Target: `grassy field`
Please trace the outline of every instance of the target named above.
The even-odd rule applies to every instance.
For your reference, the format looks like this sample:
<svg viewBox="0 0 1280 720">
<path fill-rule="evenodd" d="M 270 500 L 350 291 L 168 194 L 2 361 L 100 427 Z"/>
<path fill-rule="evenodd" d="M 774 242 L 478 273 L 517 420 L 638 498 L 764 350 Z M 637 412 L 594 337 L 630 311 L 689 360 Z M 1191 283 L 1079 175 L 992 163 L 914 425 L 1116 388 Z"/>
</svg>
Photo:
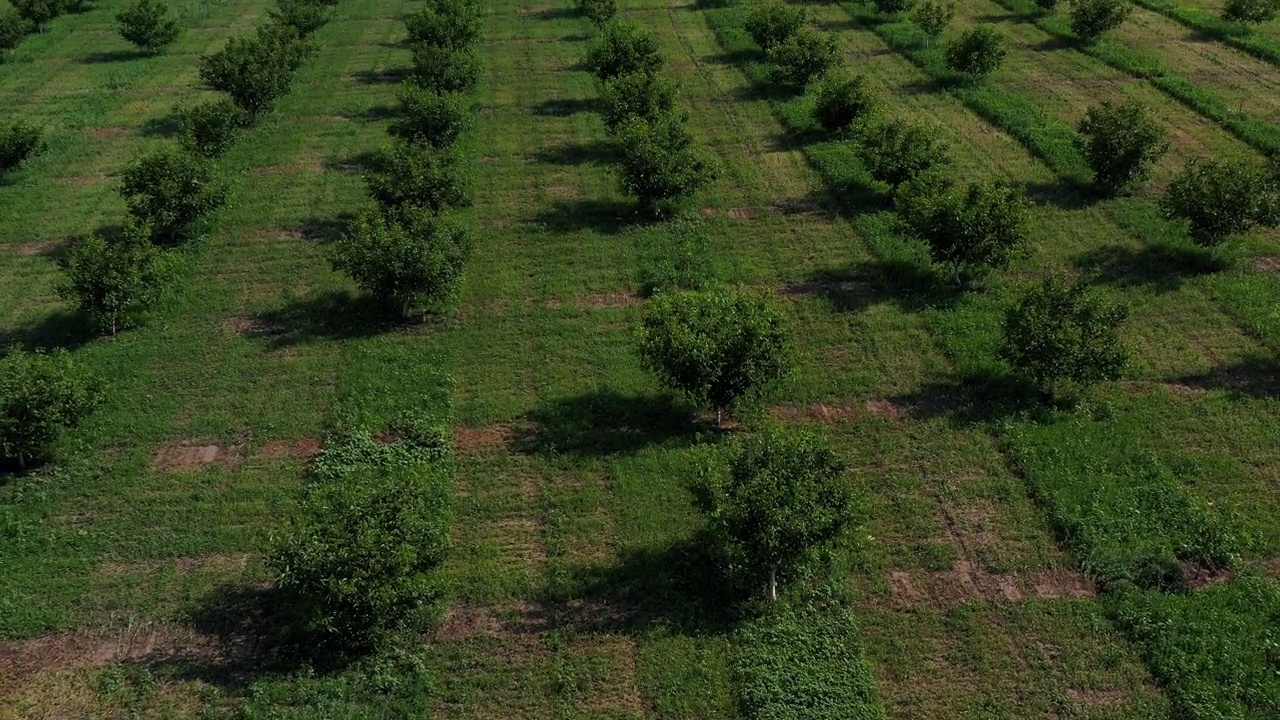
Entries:
<svg viewBox="0 0 1280 720">
<path fill-rule="evenodd" d="M 809 610 L 761 620 L 727 598 L 706 563 L 701 520 L 684 488 L 697 452 L 716 438 L 643 370 L 634 350 L 641 257 L 669 226 L 637 217 L 610 167 L 612 150 L 594 104 L 600 89 L 580 63 L 594 29 L 563 0 L 488 0 L 480 51 L 485 66 L 466 148 L 478 166 L 471 216 L 478 231 L 456 318 L 406 327 L 375 320 L 325 258 L 325 245 L 365 200 L 358 167 L 380 145 L 408 52 L 402 19 L 417 3 L 341 0 L 290 93 L 221 160 L 234 185 L 205 242 L 179 251 L 181 270 L 147 327 L 92 341 L 57 293 L 57 252 L 70 238 L 121 222 L 116 172 L 145 149 L 170 141 L 172 109 L 200 98 L 197 58 L 265 17 L 266 4 L 190 1 L 173 6 L 188 29 L 164 55 L 136 58 L 113 30 L 119 0 L 101 0 L 88 12 L 58 18 L 0 64 L 0 107 L 45 126 L 48 151 L 0 181 L 0 345 L 62 346 L 110 381 L 106 405 L 59 444 L 53 464 L 0 484 L 0 718 L 130 717 L 751 718 L 801 704 L 818 687 L 844 699 L 852 718 L 1266 718 L 1280 714 L 1275 646 L 1280 625 L 1280 274 L 1280 232 L 1251 233 L 1215 268 L 1155 206 L 1159 191 L 1191 155 L 1256 157 L 1280 118 L 1280 68 L 1145 9 L 1105 42 L 1227 102 L 1233 125 L 1102 56 L 1062 42 L 1012 4 L 965 0 L 955 26 L 995 22 L 1012 42 L 1010 57 L 985 87 L 955 86 L 909 24 L 880 22 L 860 3 L 809 4 L 813 24 L 837 37 L 843 65 L 867 76 L 890 116 L 934 126 L 951 148 L 955 178 L 1006 178 L 1027 188 L 1037 219 L 1031 250 L 980 292 L 952 293 L 925 267 L 923 250 L 896 234 L 888 198 L 871 187 L 850 143 L 820 132 L 805 100 L 777 89 L 742 26 L 743 6 L 624 0 L 620 14 L 656 33 L 698 142 L 714 155 L 721 174 L 687 209 L 703 223 L 719 280 L 773 293 L 792 321 L 801 362 L 760 414 L 827 433 L 858 495 L 859 525 L 831 556 L 824 594 Z M 273 607 L 263 548 L 302 488 L 308 462 L 335 426 L 384 428 L 408 408 L 450 418 L 457 452 L 448 611 L 442 625 L 407 655 L 336 670 L 286 665 L 271 653 Z M 1123 335 L 1136 360 L 1122 381 L 1101 386 L 1067 409 L 1031 408 L 1012 393 L 994 354 L 1003 304 L 1048 268 L 1076 272 L 1133 309 Z M 1175 145 L 1146 190 L 1098 202 L 1078 187 L 1088 170 L 1070 138 L 1089 105 L 1122 96 L 1147 102 Z M 1126 584 L 1154 556 L 1183 564 L 1195 588 L 1165 593 Z"/>
</svg>

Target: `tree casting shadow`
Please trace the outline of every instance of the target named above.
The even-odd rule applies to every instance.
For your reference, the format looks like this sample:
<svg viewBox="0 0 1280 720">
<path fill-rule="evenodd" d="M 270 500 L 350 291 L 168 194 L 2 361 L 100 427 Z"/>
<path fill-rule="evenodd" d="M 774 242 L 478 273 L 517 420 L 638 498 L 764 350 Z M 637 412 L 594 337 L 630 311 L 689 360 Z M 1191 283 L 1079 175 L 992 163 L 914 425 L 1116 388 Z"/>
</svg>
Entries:
<svg viewBox="0 0 1280 720">
<path fill-rule="evenodd" d="M 592 142 L 573 144 L 564 144 L 541 149 L 534 154 L 534 159 L 540 163 L 559 165 L 606 164 L 615 159 L 616 154 L 612 143 L 602 140 Z"/>
<path fill-rule="evenodd" d="M 573 201 L 558 200 L 553 202 L 551 207 L 529 219 L 530 224 L 544 228 L 552 232 L 575 232 L 589 230 L 604 234 L 615 234 L 634 224 L 657 221 L 640 214 L 633 203 L 612 200 L 592 199 Z"/>
<path fill-rule="evenodd" d="M 107 63 L 126 62 L 151 57 L 148 53 L 136 50 L 118 50 L 114 51 L 109 51 L 92 53 L 78 57 L 78 61 L 83 64 L 100 64 Z"/>
<path fill-rule="evenodd" d="M 365 295 L 352 296 L 345 292 L 331 291 L 294 302 L 281 309 L 258 315 L 250 334 L 262 339 L 271 350 L 322 341 L 364 338 L 405 327 L 406 323 L 395 311 L 371 296 Z"/>
<path fill-rule="evenodd" d="M 1181 377 L 1176 382 L 1195 388 L 1206 390 L 1225 390 L 1238 397 L 1250 397 L 1257 398 L 1280 397 L 1280 360 L 1263 356 L 1256 356 L 1232 365 L 1216 368 L 1207 374 Z"/>
<path fill-rule="evenodd" d="M 516 448 L 522 452 L 544 454 L 564 453 L 583 456 L 605 456 L 638 451 L 646 446 L 664 444 L 677 440 L 692 443 L 699 428 L 691 408 L 671 395 L 625 395 L 609 388 L 544 402 L 527 415 L 532 430 L 525 436 L 516 440 Z"/>
<path fill-rule="evenodd" d="M 566 117 L 581 113 L 594 111 L 597 106 L 597 100 L 590 98 L 565 98 L 546 100 L 532 107 L 532 111 L 534 115 L 550 117 Z"/>
<path fill-rule="evenodd" d="M 1091 250 L 1073 259 L 1072 264 L 1098 283 L 1125 287 L 1144 286 L 1162 292 L 1176 291 L 1187 278 L 1212 273 L 1224 268 L 1225 264 L 1213 258 L 1211 253 L 1194 246 L 1164 243 L 1137 248 L 1106 246 Z"/>
</svg>

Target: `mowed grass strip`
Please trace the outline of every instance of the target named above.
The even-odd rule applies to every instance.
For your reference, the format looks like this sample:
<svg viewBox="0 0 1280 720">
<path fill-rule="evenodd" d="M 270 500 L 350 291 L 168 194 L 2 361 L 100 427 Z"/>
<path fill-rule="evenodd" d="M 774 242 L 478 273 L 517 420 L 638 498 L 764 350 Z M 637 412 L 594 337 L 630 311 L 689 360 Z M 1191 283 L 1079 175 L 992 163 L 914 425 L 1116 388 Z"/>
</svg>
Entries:
<svg viewBox="0 0 1280 720">
<path fill-rule="evenodd" d="M 1274 65 L 1280 66 L 1280 35 L 1277 30 L 1280 26 L 1280 20 L 1273 20 L 1243 32 L 1238 24 L 1225 20 L 1221 14 L 1223 3 L 1215 2 L 1207 3 L 1212 9 L 1186 4 L 1176 4 L 1162 0 L 1135 0 L 1137 4 L 1154 12 L 1158 12 L 1194 30 L 1246 52 Z"/>
</svg>

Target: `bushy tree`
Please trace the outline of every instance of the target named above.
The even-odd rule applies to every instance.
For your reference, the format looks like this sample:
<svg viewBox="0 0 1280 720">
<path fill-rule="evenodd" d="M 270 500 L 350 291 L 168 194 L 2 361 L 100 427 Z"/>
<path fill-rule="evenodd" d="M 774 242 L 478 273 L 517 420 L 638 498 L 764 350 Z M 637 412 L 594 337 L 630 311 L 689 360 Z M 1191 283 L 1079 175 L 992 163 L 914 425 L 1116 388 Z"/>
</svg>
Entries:
<svg viewBox="0 0 1280 720">
<path fill-rule="evenodd" d="M 1128 353 L 1119 338 L 1119 328 L 1127 317 L 1128 309 L 1092 294 L 1084 284 L 1070 282 L 1057 276 L 1049 276 L 1039 285 L 1032 288 L 1014 305 L 1008 308 L 1005 315 L 1003 343 L 999 349 L 999 356 L 1017 372 L 1033 382 L 1051 396 L 1055 395 L 1060 382 L 1067 381 L 1085 385 L 1107 380 L 1118 380 L 1128 361 Z"/>
<path fill-rule="evenodd" d="M 43 30 L 44 25 L 60 15 L 63 7 L 60 0 L 11 0 L 10 4 L 21 18 L 37 30 Z"/>
<path fill-rule="evenodd" d="M 926 241 L 933 262 L 950 266 L 956 283 L 961 282 L 962 274 L 978 275 L 987 270 L 1004 268 L 1029 238 L 1032 220 L 1031 208 L 1021 190 L 1002 182 L 972 183 L 962 190 L 935 176 L 926 176 L 905 184 L 896 198 L 897 211 L 901 222 L 909 233 Z"/>
<path fill-rule="evenodd" d="M 679 117 L 668 114 L 649 123 L 636 117 L 627 120 L 617 127 L 616 140 L 623 188 L 638 199 L 642 207 L 653 212 L 659 211 L 663 203 L 687 197 L 714 178 L 715 170 L 707 156 L 696 148 L 692 138 Z"/>
<path fill-rule="evenodd" d="M 468 178 L 456 153 L 452 149 L 436 148 L 420 143 L 398 141 L 379 152 L 365 178 L 371 196 L 385 209 L 393 214 L 416 207 L 438 213 L 444 208 L 469 205 Z"/>
<path fill-rule="evenodd" d="M 73 428 L 100 405 L 102 398 L 100 381 L 77 365 L 65 351 L 49 353 L 31 352 L 15 347 L 0 359 L 0 461 L 16 464 L 24 470 L 34 461 L 42 460 L 63 429 Z"/>
<path fill-rule="evenodd" d="M 408 83 L 399 92 L 398 116 L 391 122 L 388 131 L 391 135 L 409 141 L 425 143 L 437 147 L 445 147 L 453 144 L 469 124 L 469 101 L 458 93 L 442 93 L 423 88 L 413 83 Z"/>
<path fill-rule="evenodd" d="M 480 62 L 473 48 L 454 48 L 425 44 L 417 44 L 412 49 L 413 65 L 410 79 L 423 88 L 440 93 L 467 92 L 475 88 L 479 81 Z"/>
<path fill-rule="evenodd" d="M 852 495 L 848 481 L 844 477 L 844 465 L 823 440 L 805 431 L 786 431 L 771 427 L 760 433 L 734 438 L 724 449 L 704 460 L 692 488 L 695 503 L 707 517 L 710 531 L 728 549 L 731 567 L 757 578 L 767 578 L 767 595 L 776 601 L 778 580 L 796 576 L 815 551 L 839 538 L 853 520 Z"/>
<path fill-rule="evenodd" d="M 276 0 L 276 7 L 270 10 L 268 14 L 271 21 L 277 24 L 291 28 L 301 37 L 306 37 L 323 27 L 329 20 L 329 16 L 325 6 L 312 0 Z"/>
<path fill-rule="evenodd" d="M 1161 204 L 1166 216 L 1187 221 L 1192 239 L 1203 247 L 1215 248 L 1229 238 L 1245 233 L 1259 225 L 1274 225 L 1280 222 L 1280 174 L 1242 159 L 1197 161 L 1191 160 L 1170 183 Z"/>
<path fill-rule="evenodd" d="M 16 168 L 26 160 L 39 152 L 42 148 L 41 133 L 40 129 L 26 122 L 19 121 L 8 125 L 0 125 L 0 173 Z"/>
<path fill-rule="evenodd" d="M 442 304 L 453 298 L 470 250 L 470 237 L 464 227 L 444 217 L 419 210 L 406 213 L 403 219 L 387 217 L 382 211 L 365 212 L 355 221 L 350 229 L 332 248 L 331 260 L 334 268 L 347 273 L 361 289 L 394 307 L 405 317 Z"/>
<path fill-rule="evenodd" d="M 617 0 L 577 0 L 578 11 L 596 26 L 602 28 L 608 23 L 616 18 L 617 12 Z"/>
<path fill-rule="evenodd" d="M 879 13 L 887 16 L 896 15 L 910 10 L 912 4 L 912 0 L 873 0 L 873 3 Z"/>
<path fill-rule="evenodd" d="M 604 82 L 601 95 L 601 114 L 606 126 L 612 131 L 628 119 L 637 118 L 649 123 L 676 113 L 678 91 L 674 82 L 661 73 L 634 72 L 615 76 Z"/>
<path fill-rule="evenodd" d="M 983 24 L 972 28 L 948 43 L 946 49 L 946 59 L 948 67 L 957 72 L 976 78 L 982 78 L 990 75 L 1001 65 L 1007 55 L 1006 43 L 1003 34 L 992 25 Z"/>
<path fill-rule="evenodd" d="M 249 124 L 251 119 L 247 112 L 229 98 L 221 98 L 180 110 L 178 114 L 179 138 L 183 147 L 192 153 L 211 158 L 220 156 L 230 148 L 241 130 Z"/>
<path fill-rule="evenodd" d="M 783 43 L 803 27 L 807 20 L 807 12 L 802 8 L 786 4 L 775 0 L 769 0 L 752 7 L 745 20 L 745 28 L 754 41 L 766 52 Z"/>
<path fill-rule="evenodd" d="M 32 29 L 31 24 L 16 11 L 11 10 L 0 10 L 0 53 L 16 48 L 21 41 Z"/>
<path fill-rule="evenodd" d="M 956 15 L 956 8 L 953 2 L 944 2 L 932 0 L 925 0 L 916 5 L 911 12 L 911 20 L 926 36 L 930 42 L 936 41 L 944 32 Z"/>
<path fill-rule="evenodd" d="M 620 75 L 639 72 L 648 73 L 656 72 L 664 64 L 657 40 L 651 31 L 628 22 L 618 22 L 608 25 L 590 45 L 585 60 L 585 67 L 603 81 Z"/>
<path fill-rule="evenodd" d="M 1093 171 L 1096 187 L 1109 194 L 1115 194 L 1148 178 L 1153 166 L 1168 149 L 1165 130 L 1149 114 L 1145 106 L 1135 103 L 1114 104 L 1104 100 L 1101 104 L 1090 108 L 1079 126 L 1079 136 L 1076 141 Z"/>
<path fill-rule="evenodd" d="M 245 111 L 255 116 L 270 110 L 276 100 L 288 92 L 295 72 L 312 51 L 312 47 L 293 28 L 276 24 L 269 24 L 258 29 L 255 34 L 232 38 L 219 52 L 202 57 L 199 70 L 201 79 L 211 88 L 225 92 Z"/>
<path fill-rule="evenodd" d="M 454 49 L 464 49 L 472 47 L 479 37 L 480 25 L 479 7 L 471 0 L 433 0 L 427 6 L 406 20 L 406 25 L 410 41 L 414 43 Z"/>
<path fill-rule="evenodd" d="M 1072 0 L 1070 25 L 1075 35 L 1086 43 L 1093 43 L 1104 34 L 1119 27 L 1131 14 L 1133 7 L 1129 0 Z"/>
<path fill-rule="evenodd" d="M 1226 0 L 1223 10 L 1223 18 L 1229 21 L 1250 24 L 1261 24 L 1275 19 L 1280 12 L 1280 0 Z"/>
<path fill-rule="evenodd" d="M 813 115 L 818 124 L 831 133 L 848 129 L 856 122 L 864 121 L 873 116 L 878 106 L 877 99 L 869 87 L 864 76 L 851 77 L 843 74 L 828 74 L 814 88 Z"/>
<path fill-rule="evenodd" d="M 174 242 L 188 237 L 197 221 L 223 204 L 226 198 L 226 187 L 218 177 L 215 164 L 210 159 L 175 149 L 165 148 L 146 155 L 125 169 L 122 175 L 121 193 L 127 203 L 131 217 L 138 227 L 148 228 L 154 241 Z"/>
<path fill-rule="evenodd" d="M 167 7 L 159 0 L 137 0 L 117 14 L 118 31 L 122 38 L 133 44 L 146 53 L 155 54 L 173 42 L 179 34 L 179 29 L 176 21 L 167 17 Z"/>
<path fill-rule="evenodd" d="M 795 88 L 803 88 L 812 80 L 834 67 L 838 60 L 838 46 L 834 36 L 806 28 L 802 28 L 767 52 L 773 79 L 780 84 Z"/>
<path fill-rule="evenodd" d="M 699 402 L 715 408 L 718 414 L 743 399 L 758 396 L 769 385 L 786 375 L 791 367 L 792 355 L 788 330 L 783 316 L 764 298 L 726 290 L 663 292 L 649 302 L 643 315 L 640 336 L 640 353 L 644 362 L 665 384 Z"/>
<path fill-rule="evenodd" d="M 77 239 L 59 260 L 63 277 L 58 289 L 60 296 L 77 304 L 80 311 L 98 332 L 108 332 L 114 336 L 119 330 L 134 326 L 139 320 L 139 316 L 159 298 L 163 282 L 159 252 L 142 231 L 127 231 L 119 236 L 108 238 L 96 234 Z"/>
<path fill-rule="evenodd" d="M 874 178 L 895 188 L 900 185 L 931 170 L 949 163 L 946 146 L 936 129 L 922 126 L 909 125 L 901 121 L 895 120 L 870 129 L 861 146 L 862 158 L 868 170 Z"/>
</svg>

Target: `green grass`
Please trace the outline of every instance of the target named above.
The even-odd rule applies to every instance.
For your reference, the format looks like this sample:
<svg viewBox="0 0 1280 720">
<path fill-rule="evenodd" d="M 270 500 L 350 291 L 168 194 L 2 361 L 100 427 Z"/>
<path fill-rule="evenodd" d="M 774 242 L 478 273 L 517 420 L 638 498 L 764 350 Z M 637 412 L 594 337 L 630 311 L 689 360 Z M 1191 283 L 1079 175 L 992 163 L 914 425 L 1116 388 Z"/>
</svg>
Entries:
<svg viewBox="0 0 1280 720">
<path fill-rule="evenodd" d="M 1138 5 L 1167 16 L 1189 28 L 1209 35 L 1222 42 L 1275 65 L 1280 65 L 1280 42 L 1261 32 L 1244 30 L 1240 24 L 1226 20 L 1219 15 L 1212 14 L 1200 8 L 1184 7 L 1162 0 L 1136 0 Z"/>
</svg>

